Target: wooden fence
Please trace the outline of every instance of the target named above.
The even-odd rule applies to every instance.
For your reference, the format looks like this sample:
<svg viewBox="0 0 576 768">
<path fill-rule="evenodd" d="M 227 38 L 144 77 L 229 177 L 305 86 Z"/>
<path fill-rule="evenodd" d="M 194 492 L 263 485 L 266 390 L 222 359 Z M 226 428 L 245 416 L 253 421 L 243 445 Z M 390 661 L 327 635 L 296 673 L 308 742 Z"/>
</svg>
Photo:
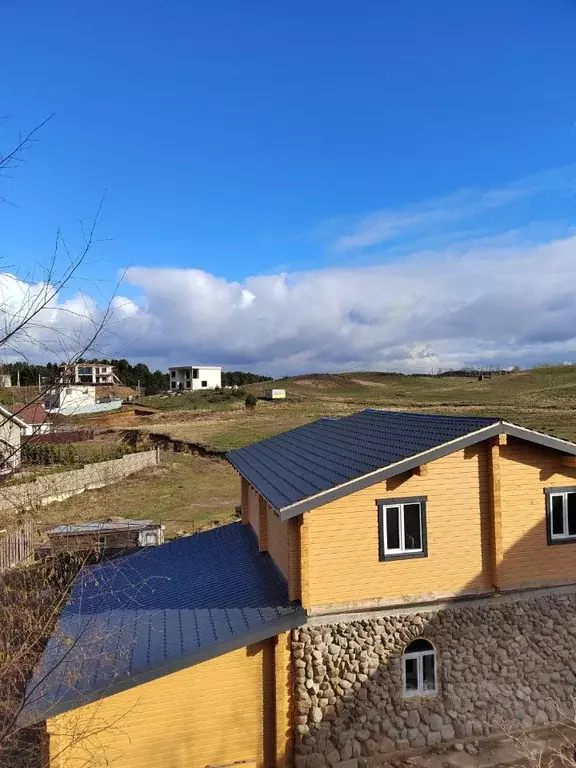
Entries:
<svg viewBox="0 0 576 768">
<path fill-rule="evenodd" d="M 11 530 L 5 529 L 0 531 L 0 573 L 18 564 L 32 561 L 34 556 L 34 541 L 35 529 L 32 521 L 28 521 L 18 527 Z"/>
</svg>

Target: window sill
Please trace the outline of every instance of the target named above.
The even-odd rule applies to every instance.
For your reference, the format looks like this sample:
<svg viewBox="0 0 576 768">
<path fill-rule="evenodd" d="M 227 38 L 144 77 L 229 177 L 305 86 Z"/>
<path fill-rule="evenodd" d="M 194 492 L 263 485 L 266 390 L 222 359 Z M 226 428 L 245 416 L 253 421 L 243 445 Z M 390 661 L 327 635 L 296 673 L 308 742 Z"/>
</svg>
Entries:
<svg viewBox="0 0 576 768">
<path fill-rule="evenodd" d="M 417 699 L 424 698 L 428 699 L 431 697 L 438 696 L 439 692 L 436 690 L 432 691 L 428 691 L 422 692 L 418 691 L 412 692 L 403 692 L 403 698 L 412 700 Z"/>
<path fill-rule="evenodd" d="M 380 561 L 387 561 L 408 559 L 423 558 L 428 556 L 427 551 L 419 551 L 417 552 L 413 552 L 391 553 L 383 553 L 380 558 Z"/>
<path fill-rule="evenodd" d="M 556 545 L 576 543 L 576 535 L 571 536 L 554 538 L 555 537 L 549 537 L 548 544 L 553 546 Z"/>
</svg>

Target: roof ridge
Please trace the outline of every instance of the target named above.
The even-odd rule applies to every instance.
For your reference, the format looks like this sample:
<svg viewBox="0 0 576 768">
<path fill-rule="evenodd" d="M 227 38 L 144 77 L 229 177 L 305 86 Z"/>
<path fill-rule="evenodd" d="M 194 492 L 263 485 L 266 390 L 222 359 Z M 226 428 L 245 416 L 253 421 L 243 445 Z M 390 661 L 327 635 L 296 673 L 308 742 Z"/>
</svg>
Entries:
<svg viewBox="0 0 576 768">
<path fill-rule="evenodd" d="M 388 409 L 366 408 L 358 413 L 366 413 L 387 414 L 411 417 L 415 417 L 419 416 L 427 418 L 450 419 L 459 419 L 476 420 L 500 422 L 505 421 L 501 417 L 491 416 L 478 416 L 465 414 L 461 415 L 428 413 L 424 413 L 419 411 L 397 411 Z M 350 416 L 355 416 L 359 414 L 353 414 Z"/>
</svg>

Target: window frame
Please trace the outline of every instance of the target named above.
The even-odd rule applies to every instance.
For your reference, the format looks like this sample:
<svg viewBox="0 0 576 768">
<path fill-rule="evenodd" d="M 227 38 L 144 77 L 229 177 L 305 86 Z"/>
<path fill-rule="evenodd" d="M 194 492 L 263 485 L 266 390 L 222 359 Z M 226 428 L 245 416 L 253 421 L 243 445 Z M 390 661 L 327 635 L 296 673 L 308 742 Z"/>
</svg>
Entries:
<svg viewBox="0 0 576 768">
<path fill-rule="evenodd" d="M 379 556 L 379 561 L 390 561 L 395 560 L 428 557 L 427 532 L 427 497 L 423 496 L 386 499 L 376 499 L 378 514 Z M 400 524 L 404 519 L 404 512 L 403 507 L 412 504 L 420 504 L 420 518 L 421 548 L 417 550 L 396 549 L 387 551 L 386 540 L 386 509 L 392 507 L 400 507 Z M 402 541 L 404 533 L 400 527 Z"/>
<path fill-rule="evenodd" d="M 561 534 L 554 534 L 552 530 L 553 517 L 552 512 L 553 497 L 560 496 L 563 500 L 563 518 L 564 530 L 568 532 L 568 514 L 567 493 L 576 493 L 576 486 L 567 486 L 565 487 L 554 487 L 543 489 L 546 496 L 546 525 L 547 541 L 548 545 L 554 545 L 576 543 L 576 534 L 571 534 L 567 533 Z"/>
<path fill-rule="evenodd" d="M 428 641 L 432 647 L 432 650 L 419 651 L 408 653 L 403 653 L 401 658 L 402 666 L 402 693 L 404 698 L 425 697 L 434 696 L 438 694 L 438 662 L 436 650 L 433 644 Z M 434 659 L 434 689 L 423 689 L 424 676 L 423 669 L 423 658 L 431 655 Z M 417 664 L 417 678 L 418 686 L 416 690 L 407 690 L 406 683 L 406 661 L 415 659 Z"/>
</svg>

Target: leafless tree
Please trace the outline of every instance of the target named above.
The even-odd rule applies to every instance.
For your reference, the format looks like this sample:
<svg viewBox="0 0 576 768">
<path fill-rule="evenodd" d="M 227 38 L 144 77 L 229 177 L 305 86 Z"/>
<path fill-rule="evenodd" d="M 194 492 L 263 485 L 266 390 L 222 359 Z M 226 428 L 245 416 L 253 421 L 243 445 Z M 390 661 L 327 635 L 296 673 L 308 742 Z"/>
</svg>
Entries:
<svg viewBox="0 0 576 768">
<path fill-rule="evenodd" d="M 80 288 L 88 256 L 99 241 L 97 237 L 104 201 L 103 195 L 96 207 L 95 213 L 88 225 L 80 224 L 80 244 L 74 249 L 70 247 L 60 228 L 56 229 L 54 241 L 47 259 L 39 258 L 32 268 L 24 272 L 11 265 L 0 263 L 0 353 L 5 359 L 29 361 L 31 356 L 56 359 L 68 366 L 90 353 L 94 354 L 108 340 L 111 330 L 113 312 L 112 308 L 117 286 L 107 296 L 101 295 L 99 285 L 90 281 L 98 298 L 86 295 Z M 31 130 L 15 138 L 10 149 L 0 153 L 0 182 L 19 168 L 52 116 L 49 116 Z M 22 445 L 12 445 L 6 440 L 0 440 L 0 459 L 6 467 L 12 465 Z M 48 388 L 57 389 L 63 385 L 58 381 L 38 386 L 38 391 L 27 401 L 26 405 L 43 403 Z M 76 298 L 74 305 L 58 303 L 58 298 L 65 289 L 76 289 Z M 0 439 L 7 419 L 0 415 Z M 0 204 L 14 203 L 0 194 Z"/>
<path fill-rule="evenodd" d="M 25 272 L 6 262 L 0 265 L 0 351 L 5 359 L 30 361 L 30 356 L 56 359 L 69 366 L 89 353 L 93 354 L 106 339 L 112 320 L 112 303 L 115 293 L 97 300 L 77 289 L 89 255 L 98 241 L 97 237 L 104 201 L 102 196 L 90 222 L 80 226 L 81 243 L 75 248 L 70 247 L 62 231 L 58 227 L 47 259 L 39 258 L 33 268 Z M 27 681 L 69 595 L 71 585 L 84 562 L 77 557 L 64 560 L 48 560 L 29 567 L 0 572 L 0 766 L 39 766 L 38 729 L 21 729 L 17 723 L 18 715 L 25 703 Z M 16 204 L 2 193 L 1 183 L 18 170 L 50 120 L 50 116 L 32 129 L 13 140 L 9 149 L 0 153 L 0 205 L 8 206 Z M 0 465 L 13 464 L 23 445 L 30 438 L 26 436 L 13 443 L 3 437 L 14 418 L 0 414 Z M 76 287 L 76 300 L 73 306 L 58 301 L 61 291 Z M 57 382 L 42 386 L 27 405 L 43 402 L 47 389 L 62 386 Z M 14 515 L 14 522 L 25 515 L 25 509 Z M 98 287 L 93 284 L 94 292 L 98 293 Z"/>
</svg>

